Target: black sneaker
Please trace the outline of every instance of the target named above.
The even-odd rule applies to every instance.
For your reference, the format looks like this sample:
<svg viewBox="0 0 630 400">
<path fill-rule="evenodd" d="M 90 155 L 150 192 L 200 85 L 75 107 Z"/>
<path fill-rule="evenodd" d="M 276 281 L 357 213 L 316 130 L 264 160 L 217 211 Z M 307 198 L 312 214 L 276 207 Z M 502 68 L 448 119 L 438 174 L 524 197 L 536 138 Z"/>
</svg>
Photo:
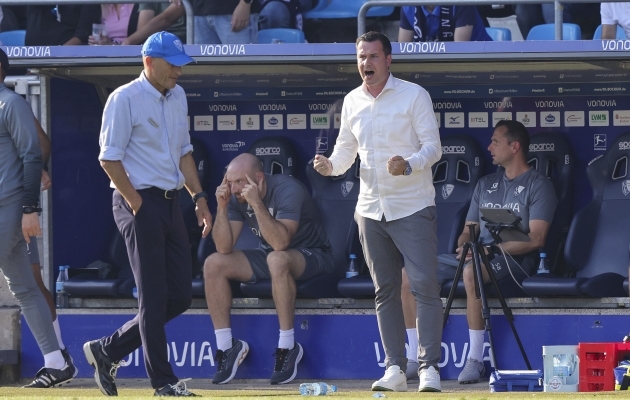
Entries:
<svg viewBox="0 0 630 400">
<path fill-rule="evenodd" d="M 76 368 L 71 364 L 66 364 L 63 369 L 42 368 L 38 371 L 33 382 L 27 385 L 23 386 L 23 388 L 43 388 L 58 387 L 71 381 L 76 375 Z"/>
<path fill-rule="evenodd" d="M 67 349 L 68 348 L 65 348 L 60 350 L 64 359 L 68 365 L 72 365 L 75 369 L 75 371 L 73 377 L 73 378 L 77 376 L 78 374 L 78 368 L 74 365 L 72 357 Z"/>
<path fill-rule="evenodd" d="M 86 342 L 83 347 L 84 353 L 89 364 L 95 368 L 94 378 L 98 386 L 102 393 L 108 396 L 118 396 L 115 380 L 118 367 L 126 365 L 125 363 L 120 361 L 116 362 L 111 361 L 104 351 L 103 347 L 102 340 L 91 341 Z"/>
<path fill-rule="evenodd" d="M 290 350 L 286 349 L 277 348 L 275 354 L 276 360 L 274 370 L 270 379 L 271 385 L 288 383 L 295 378 L 297 371 L 297 366 L 303 355 L 303 348 L 299 343 L 295 342 L 294 348 Z"/>
<path fill-rule="evenodd" d="M 153 396 L 171 396 L 194 397 L 200 397 L 200 395 L 195 394 L 187 390 L 185 382 L 189 380 L 190 378 L 184 379 L 174 384 L 168 384 L 160 389 L 156 389 Z"/>
<path fill-rule="evenodd" d="M 233 338 L 232 341 L 232 347 L 226 351 L 218 350 L 217 351 L 215 358 L 217 365 L 217 370 L 213 377 L 212 384 L 223 384 L 227 383 L 233 379 L 237 371 L 238 367 L 243 361 L 247 355 L 249 350 L 248 344 L 242 340 L 237 340 Z"/>
</svg>

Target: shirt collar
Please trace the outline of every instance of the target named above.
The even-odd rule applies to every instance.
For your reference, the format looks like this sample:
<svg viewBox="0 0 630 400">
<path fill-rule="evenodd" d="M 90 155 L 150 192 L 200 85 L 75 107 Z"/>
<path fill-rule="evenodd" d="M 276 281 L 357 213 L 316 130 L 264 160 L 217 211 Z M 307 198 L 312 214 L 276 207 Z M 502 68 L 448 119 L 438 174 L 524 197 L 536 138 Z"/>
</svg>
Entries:
<svg viewBox="0 0 630 400">
<path fill-rule="evenodd" d="M 161 100 L 163 96 L 164 97 L 169 97 L 171 95 L 171 91 L 167 89 L 165 96 L 162 95 L 150 82 L 146 76 L 144 71 L 142 71 L 138 79 L 140 82 L 142 88 L 151 96 L 157 101 Z"/>
<path fill-rule="evenodd" d="M 439 16 L 440 11 L 441 7 L 440 6 L 436 6 L 432 12 L 430 13 L 426 10 L 425 6 L 422 6 L 421 8 L 425 16 L 425 17 L 429 15 L 430 14 L 437 16 Z"/>
<path fill-rule="evenodd" d="M 388 90 L 394 90 L 396 86 L 396 82 L 391 72 L 390 71 L 388 79 L 380 94 L 379 95 Z M 363 83 L 361 87 L 362 87 L 363 92 L 367 95 L 373 98 L 373 97 L 370 92 L 369 92 L 365 83 Z"/>
</svg>

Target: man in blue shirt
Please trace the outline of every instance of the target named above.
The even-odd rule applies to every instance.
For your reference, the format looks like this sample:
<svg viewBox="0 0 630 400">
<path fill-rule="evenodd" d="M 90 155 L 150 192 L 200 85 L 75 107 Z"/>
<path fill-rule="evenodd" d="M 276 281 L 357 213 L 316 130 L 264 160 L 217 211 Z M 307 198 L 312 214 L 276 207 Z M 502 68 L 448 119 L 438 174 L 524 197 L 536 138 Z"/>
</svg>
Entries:
<svg viewBox="0 0 630 400">
<path fill-rule="evenodd" d="M 437 41 L 441 42 L 452 41 L 492 41 L 486 31 L 481 18 L 474 6 L 406 6 L 401 8 L 400 26 L 398 40 L 400 42 L 422 42 Z"/>
<path fill-rule="evenodd" d="M 181 41 L 172 33 L 160 32 L 149 36 L 142 49 L 144 69 L 139 78 L 115 90 L 110 96 L 105 106 L 99 143 L 101 148 L 98 159 L 111 180 L 114 219 L 126 243 L 130 262 L 138 291 L 138 314 L 110 336 L 102 339 L 86 342 L 83 347 L 88 363 L 96 369 L 95 378 L 100 390 L 106 395 L 118 395 L 114 380 L 122 359 L 142 345 L 144 349 L 145 366 L 156 396 L 191 396 L 184 383 L 175 376 L 168 359 L 165 323 L 189 309 L 192 298 L 192 264 L 187 233 L 177 198 L 180 189 L 185 185 L 196 204 L 196 210 L 199 226 L 205 225 L 202 236 L 208 235 L 213 220 L 206 203 L 207 195 L 202 191 L 194 163 L 187 124 L 187 103 L 184 91 L 176 82 L 181 73 L 181 66 L 195 61 L 185 53 Z"/>
</svg>

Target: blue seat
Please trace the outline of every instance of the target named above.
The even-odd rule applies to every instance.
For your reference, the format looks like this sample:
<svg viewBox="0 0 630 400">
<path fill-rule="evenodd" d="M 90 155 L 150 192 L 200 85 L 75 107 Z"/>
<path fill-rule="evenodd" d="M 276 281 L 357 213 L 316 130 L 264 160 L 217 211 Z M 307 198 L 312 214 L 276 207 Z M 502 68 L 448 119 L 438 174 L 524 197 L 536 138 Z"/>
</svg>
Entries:
<svg viewBox="0 0 630 400">
<path fill-rule="evenodd" d="M 0 45 L 9 46 L 25 46 L 25 40 L 26 30 L 13 30 L 11 31 L 0 32 Z"/>
<path fill-rule="evenodd" d="M 624 30 L 621 26 L 617 24 L 616 27 L 616 39 L 620 39 L 624 40 L 628 39 Z M 602 25 L 599 25 L 596 29 L 594 33 L 593 39 L 596 40 L 601 39 L 602 29 Z"/>
<path fill-rule="evenodd" d="M 348 18 L 357 19 L 360 9 L 368 0 L 332 0 L 326 5 L 326 0 L 320 0 L 316 7 L 303 14 L 305 19 L 337 19 Z M 386 7 L 380 6 L 378 7 L 371 7 L 367 13 L 367 17 L 381 17 L 391 15 L 394 11 L 394 7 Z"/>
<path fill-rule="evenodd" d="M 438 219 L 438 254 L 454 253 L 457 246 L 457 240 L 462 231 L 471 198 L 477 183 L 483 172 L 483 153 L 478 143 L 469 136 L 461 135 L 442 137 L 441 142 L 443 155 L 439 162 L 433 166 L 433 182 L 436 194 L 435 200 Z M 370 275 L 366 273 L 355 277 L 344 279 L 339 283 L 338 288 L 343 295 L 350 298 L 375 297 L 373 282 Z"/>
<path fill-rule="evenodd" d="M 493 41 L 511 41 L 512 39 L 511 31 L 510 30 L 506 28 L 486 27 L 486 31 Z"/>
<path fill-rule="evenodd" d="M 530 290 L 534 289 L 539 296 L 621 297 L 628 295 L 623 286 L 624 280 L 628 273 L 630 233 L 630 178 L 628 174 L 628 159 L 630 155 L 630 131 L 619 136 L 607 151 L 604 156 L 591 163 L 587 169 L 589 181 L 593 187 L 593 198 L 588 205 L 576 213 L 569 230 L 565 252 L 565 259 L 569 267 L 576 272 L 574 278 L 564 278 L 551 276 L 533 281 L 536 286 L 530 285 Z"/>
<path fill-rule="evenodd" d="M 533 27 L 528 34 L 526 40 L 555 40 L 555 24 L 541 24 Z M 580 26 L 575 24 L 569 23 L 563 23 L 563 40 L 581 40 L 581 31 Z"/>
<path fill-rule="evenodd" d="M 305 38 L 304 34 L 300 29 L 278 28 L 274 28 L 270 29 L 264 29 L 258 31 L 258 44 L 268 44 L 272 43 L 274 39 L 280 40 L 286 43 L 305 43 Z"/>
</svg>

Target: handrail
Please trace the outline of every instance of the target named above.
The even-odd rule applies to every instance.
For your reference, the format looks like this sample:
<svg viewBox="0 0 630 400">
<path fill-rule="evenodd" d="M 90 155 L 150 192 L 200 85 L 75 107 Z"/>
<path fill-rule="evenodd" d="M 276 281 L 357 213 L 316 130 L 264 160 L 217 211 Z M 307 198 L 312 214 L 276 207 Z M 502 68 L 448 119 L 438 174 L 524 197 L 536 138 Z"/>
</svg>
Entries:
<svg viewBox="0 0 630 400">
<path fill-rule="evenodd" d="M 358 20 L 358 37 L 366 32 L 366 18 L 368 10 L 372 7 L 377 6 L 418 6 L 422 5 L 427 6 L 456 5 L 484 5 L 500 3 L 506 5 L 531 4 L 554 3 L 555 23 L 555 40 L 562 40 L 563 6 L 561 2 L 557 0 L 461 0 L 369 0 L 359 9 Z M 571 3 L 592 3 L 592 0 L 570 0 Z"/>
<path fill-rule="evenodd" d="M 165 2 L 165 0 L 94 0 L 0 0 L 0 5 L 5 6 L 45 5 L 58 5 L 79 4 L 83 5 L 98 4 L 98 5 L 105 4 L 139 3 L 158 3 Z M 181 0 L 186 12 L 186 40 L 187 44 L 193 44 L 194 32 L 194 22 L 193 9 L 190 3 L 190 0 Z"/>
</svg>

